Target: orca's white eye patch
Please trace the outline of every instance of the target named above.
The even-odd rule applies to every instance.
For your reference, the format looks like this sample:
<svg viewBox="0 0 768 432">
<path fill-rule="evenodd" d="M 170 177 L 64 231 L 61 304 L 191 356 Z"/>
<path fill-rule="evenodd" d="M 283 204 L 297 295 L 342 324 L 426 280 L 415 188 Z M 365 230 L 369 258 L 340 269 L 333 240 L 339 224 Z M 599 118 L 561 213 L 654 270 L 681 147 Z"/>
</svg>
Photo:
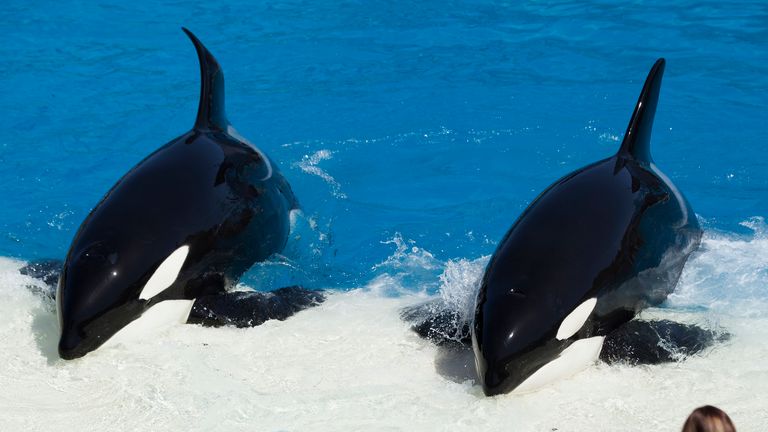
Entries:
<svg viewBox="0 0 768 432">
<path fill-rule="evenodd" d="M 597 298 L 592 298 L 585 301 L 574 309 L 562 322 L 558 330 L 556 337 L 559 340 L 564 340 L 569 338 L 578 332 L 584 324 L 596 306 Z"/>
<path fill-rule="evenodd" d="M 189 251 L 189 246 L 186 245 L 179 248 L 169 255 L 160 265 L 150 278 L 139 296 L 140 299 L 146 300 L 153 297 L 172 285 L 181 270 Z"/>
</svg>

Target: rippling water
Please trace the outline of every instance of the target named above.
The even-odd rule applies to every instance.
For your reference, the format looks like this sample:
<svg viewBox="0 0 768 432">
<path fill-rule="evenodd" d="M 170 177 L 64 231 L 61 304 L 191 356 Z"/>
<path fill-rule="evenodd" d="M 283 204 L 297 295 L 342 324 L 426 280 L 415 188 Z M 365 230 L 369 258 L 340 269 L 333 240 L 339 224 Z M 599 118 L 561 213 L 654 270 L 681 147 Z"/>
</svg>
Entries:
<svg viewBox="0 0 768 432">
<path fill-rule="evenodd" d="M 706 402 L 722 405 L 746 431 L 768 423 L 760 396 L 768 390 L 766 327 L 768 268 L 767 256 L 768 168 L 764 140 L 768 127 L 768 5 L 761 2 L 536 2 L 421 2 L 407 5 L 378 2 L 169 3 L 165 5 L 10 1 L 0 16 L 0 76 L 4 85 L 0 108 L 0 292 L 2 358 L 0 420 L 2 430 L 103 429 L 221 430 L 464 429 L 573 430 L 676 430 L 689 410 Z M 668 61 L 651 147 L 657 163 L 686 195 L 707 229 L 703 249 L 687 268 L 678 290 L 663 307 L 648 313 L 726 328 L 735 337 L 707 354 L 672 365 L 639 368 L 598 366 L 536 394 L 485 399 L 470 379 L 461 381 L 463 364 L 414 337 L 397 318 L 398 307 L 433 295 L 465 307 L 489 254 L 519 213 L 543 188 L 562 175 L 616 151 L 648 68 L 661 55 Z M 57 327 L 49 305 L 23 288 L 31 282 L 15 271 L 26 260 L 63 256 L 84 215 L 119 177 L 148 153 L 191 127 L 197 106 L 198 68 L 193 48 L 178 28 L 189 26 L 218 58 L 227 74 L 227 113 L 240 132 L 271 155 L 290 181 L 305 210 L 284 255 L 252 269 L 243 283 L 264 291 L 292 283 L 340 291 L 325 305 L 287 321 L 249 330 L 170 328 L 143 344 L 107 351 L 77 362 L 62 363 L 53 356 Z"/>
</svg>

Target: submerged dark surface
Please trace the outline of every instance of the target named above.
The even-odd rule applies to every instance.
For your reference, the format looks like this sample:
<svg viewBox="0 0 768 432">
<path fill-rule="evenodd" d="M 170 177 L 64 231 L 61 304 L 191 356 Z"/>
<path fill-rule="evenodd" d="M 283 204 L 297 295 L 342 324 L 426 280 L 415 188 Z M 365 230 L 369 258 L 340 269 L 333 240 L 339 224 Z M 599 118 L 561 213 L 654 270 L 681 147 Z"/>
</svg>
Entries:
<svg viewBox="0 0 768 432">
<path fill-rule="evenodd" d="M 284 320 L 304 309 L 321 304 L 325 299 L 325 295 L 319 291 L 309 290 L 299 287 L 286 287 L 269 292 L 240 291 L 200 297 L 195 302 L 187 322 L 191 324 L 199 324 L 212 327 L 228 326 L 227 325 L 243 328 L 258 326 L 271 319 Z"/>
<path fill-rule="evenodd" d="M 719 342 L 727 342 L 731 335 L 719 328 L 713 329 L 704 328 L 698 325 L 681 323 L 663 319 L 657 320 L 634 319 L 607 334 L 600 355 L 600 360 L 609 364 L 646 365 L 676 362 L 685 360 L 689 356 L 701 354 Z M 451 350 L 458 350 L 471 347 L 470 323 L 461 317 L 461 313 L 446 305 L 441 299 L 404 308 L 401 312 L 402 319 L 412 325 L 412 330 L 422 337 L 438 346 Z"/>
</svg>

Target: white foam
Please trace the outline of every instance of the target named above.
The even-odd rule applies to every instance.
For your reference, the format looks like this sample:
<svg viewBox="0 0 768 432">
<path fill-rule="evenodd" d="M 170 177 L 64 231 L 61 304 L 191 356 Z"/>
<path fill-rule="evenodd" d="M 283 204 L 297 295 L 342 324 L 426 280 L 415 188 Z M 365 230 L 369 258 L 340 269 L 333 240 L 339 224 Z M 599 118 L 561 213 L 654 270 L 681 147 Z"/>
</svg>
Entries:
<svg viewBox="0 0 768 432">
<path fill-rule="evenodd" d="M 690 263 L 670 307 L 650 311 L 645 315 L 697 322 L 715 320 L 733 335 L 731 341 L 677 364 L 642 367 L 597 365 L 532 393 L 486 398 L 472 380 L 472 355 L 448 353 L 418 338 L 399 318 L 399 309 L 419 300 L 405 295 L 391 297 L 393 288 L 424 297 L 419 288 L 402 284 L 395 267 L 381 268 L 372 286 L 333 295 L 322 306 L 302 312 L 284 322 L 272 321 L 253 329 L 218 328 L 178 325 L 162 330 L 156 337 L 95 352 L 71 362 L 56 359 L 58 327 L 50 305 L 24 287 L 35 281 L 17 273 L 22 262 L 0 258 L 0 382 L 0 422 L 4 431 L 82 430 L 247 431 L 309 430 L 318 431 L 359 430 L 518 430 L 523 431 L 678 430 L 691 409 L 707 403 L 726 409 L 740 430 L 760 430 L 768 421 L 761 394 L 768 394 L 768 365 L 762 361 L 768 354 L 768 307 L 764 301 L 768 287 L 768 240 L 759 234 L 753 238 L 707 233 L 703 252 Z M 447 298 L 472 289 L 486 259 L 446 262 L 426 260 L 444 273 L 438 290 Z M 426 255 L 414 252 L 409 242 L 402 253 L 422 260 Z M 409 257 L 392 263 L 409 269 Z M 750 313 L 733 306 L 744 304 L 754 309 Z"/>
<path fill-rule="evenodd" d="M 669 305 L 678 308 L 703 307 L 711 311 L 746 317 L 761 317 L 768 308 L 768 232 L 763 218 L 753 218 L 741 224 L 753 231 L 753 236 L 737 236 L 733 234 L 709 231 L 705 233 L 700 250 L 695 257 L 685 268 L 680 284 L 674 293 L 669 296 Z"/>
<path fill-rule="evenodd" d="M 459 312 L 459 317 L 462 323 L 468 323 L 473 319 L 475 308 L 476 294 L 479 288 L 484 271 L 490 256 L 485 256 L 474 260 L 461 259 L 457 260 L 450 260 L 445 264 L 445 268 L 440 276 L 440 282 L 439 295 L 446 304 L 451 308 Z"/>
</svg>

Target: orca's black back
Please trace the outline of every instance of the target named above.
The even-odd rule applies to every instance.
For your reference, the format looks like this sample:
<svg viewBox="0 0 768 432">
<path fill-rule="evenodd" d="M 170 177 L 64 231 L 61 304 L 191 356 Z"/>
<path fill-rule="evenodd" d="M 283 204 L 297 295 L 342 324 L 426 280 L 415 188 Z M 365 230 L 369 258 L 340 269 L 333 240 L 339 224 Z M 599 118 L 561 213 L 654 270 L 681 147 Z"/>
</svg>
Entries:
<svg viewBox="0 0 768 432">
<path fill-rule="evenodd" d="M 476 348 L 481 366 L 501 362 L 518 370 L 511 374 L 525 378 L 553 358 L 573 341 L 592 336 L 604 336 L 628 321 L 642 308 L 663 301 L 676 284 L 688 255 L 698 246 L 701 234 L 695 215 L 681 194 L 652 166 L 613 157 L 581 169 L 556 182 L 534 201 L 511 228 L 492 257 L 483 279 L 478 297 L 474 327 Z M 577 306 L 591 298 L 597 298 L 597 304 L 589 319 L 576 335 L 562 341 L 555 337 L 561 323 Z M 514 362 L 507 361 L 518 356 Z"/>
<path fill-rule="evenodd" d="M 173 251 L 184 245 L 189 245 L 189 253 L 183 270 L 174 285 L 156 300 L 189 299 L 221 289 L 234 282 L 255 262 L 282 250 L 287 240 L 290 227 L 288 213 L 295 203 L 288 184 L 264 156 L 249 146 L 219 132 L 204 133 L 193 131 L 164 146 L 144 160 L 122 178 L 93 210 L 77 233 L 67 257 L 61 281 L 60 308 L 71 321 L 86 325 L 105 311 L 120 307 L 135 300 L 155 270 Z M 262 180 L 270 170 L 272 176 Z M 135 307 L 129 305 L 132 314 Z"/>
<path fill-rule="evenodd" d="M 185 29 L 196 48 L 201 68 L 201 93 L 197 119 L 191 131 L 163 146 L 143 160 L 120 179 L 90 213 L 77 232 L 67 256 L 56 295 L 62 334 L 59 346 L 60 355 L 66 359 L 81 356 L 97 347 L 152 306 L 165 300 L 188 299 L 219 292 L 236 281 L 252 264 L 282 250 L 287 240 L 290 228 L 289 211 L 298 206 L 288 183 L 265 155 L 239 135 L 229 123 L 225 113 L 223 72 L 213 56 L 192 33 Z M 171 285 L 141 298 L 145 286 L 155 272 L 177 249 L 185 254 Z"/>
</svg>

